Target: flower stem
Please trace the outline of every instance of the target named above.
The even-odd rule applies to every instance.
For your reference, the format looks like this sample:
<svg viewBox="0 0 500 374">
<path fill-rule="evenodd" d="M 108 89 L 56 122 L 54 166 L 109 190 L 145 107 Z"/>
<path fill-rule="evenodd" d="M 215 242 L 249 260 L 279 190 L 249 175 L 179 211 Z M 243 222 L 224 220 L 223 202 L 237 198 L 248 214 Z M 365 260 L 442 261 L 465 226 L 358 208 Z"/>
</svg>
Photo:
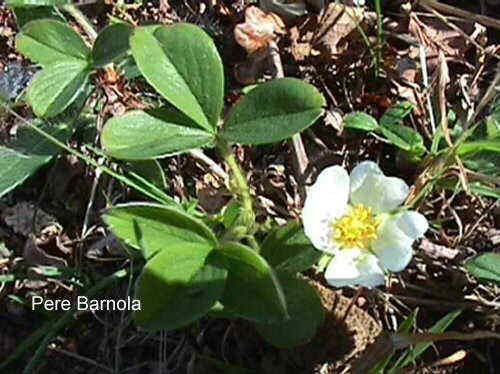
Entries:
<svg viewBox="0 0 500 374">
<path fill-rule="evenodd" d="M 251 246 L 258 250 L 258 246 L 253 235 L 255 223 L 255 214 L 253 208 L 253 202 L 250 193 L 245 174 L 241 168 L 234 155 L 228 142 L 223 139 L 219 138 L 217 142 L 217 150 L 231 170 L 229 183 L 229 187 L 238 197 L 242 205 L 242 211 L 238 221 L 229 234 L 229 237 L 232 237 L 240 239 L 246 236 Z"/>
</svg>

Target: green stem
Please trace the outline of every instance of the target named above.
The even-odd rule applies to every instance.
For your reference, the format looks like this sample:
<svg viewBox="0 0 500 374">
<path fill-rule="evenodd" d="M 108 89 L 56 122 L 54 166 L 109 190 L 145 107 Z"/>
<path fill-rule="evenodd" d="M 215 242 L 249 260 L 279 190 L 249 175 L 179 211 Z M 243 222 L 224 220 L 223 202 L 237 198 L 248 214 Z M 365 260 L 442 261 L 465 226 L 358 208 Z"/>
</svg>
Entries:
<svg viewBox="0 0 500 374">
<path fill-rule="evenodd" d="M 237 226 L 240 231 L 242 226 L 245 228 L 243 232 L 234 232 L 230 233 L 230 236 L 242 237 L 248 235 L 252 237 L 249 240 L 253 247 L 256 241 L 253 237 L 253 231 L 255 223 L 255 214 L 253 208 L 253 202 L 250 194 L 250 190 L 246 180 L 246 176 L 241 168 L 234 155 L 229 144 L 223 139 L 219 138 L 217 142 L 217 150 L 231 170 L 230 185 L 230 189 L 233 190 L 240 200 L 242 205 L 242 213 Z"/>
<path fill-rule="evenodd" d="M 127 178 L 107 167 L 98 163 L 98 162 L 66 145 L 58 139 L 40 129 L 20 116 L 5 104 L 1 103 L 0 104 L 5 107 L 7 111 L 20 120 L 36 132 L 47 139 L 54 144 L 60 147 L 98 169 L 115 178 L 125 184 L 144 194 L 154 200 L 160 203 L 170 205 L 175 201 L 171 197 L 165 194 L 155 194 L 151 192 Z"/>
</svg>

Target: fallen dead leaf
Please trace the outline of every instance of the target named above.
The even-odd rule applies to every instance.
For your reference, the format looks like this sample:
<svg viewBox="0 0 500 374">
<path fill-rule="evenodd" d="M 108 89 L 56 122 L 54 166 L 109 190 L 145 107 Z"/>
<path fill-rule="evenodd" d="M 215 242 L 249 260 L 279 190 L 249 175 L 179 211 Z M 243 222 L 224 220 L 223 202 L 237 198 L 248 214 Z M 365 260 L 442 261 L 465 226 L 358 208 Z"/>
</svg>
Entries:
<svg viewBox="0 0 500 374">
<path fill-rule="evenodd" d="M 408 30 L 415 39 L 419 40 L 421 45 L 423 45 L 427 62 L 427 67 L 430 75 L 437 67 L 438 63 L 439 51 L 442 51 L 447 58 L 466 63 L 465 58 L 466 53 L 472 46 L 462 34 L 471 35 L 474 33 L 474 24 L 464 22 L 458 24 L 459 30 L 454 29 L 438 19 L 426 18 L 424 21 L 412 15 L 409 20 Z M 418 62 L 420 53 L 419 46 L 411 45 L 410 48 L 409 56 Z"/>
<path fill-rule="evenodd" d="M 66 267 L 67 263 L 64 259 L 51 255 L 47 253 L 37 245 L 36 240 L 37 240 L 34 235 L 30 235 L 26 241 L 23 251 L 23 257 L 25 262 L 29 265 L 44 265 L 60 267 Z"/>
<path fill-rule="evenodd" d="M 245 12 L 245 22 L 235 26 L 234 33 L 235 38 L 238 44 L 242 46 L 249 54 L 251 54 L 259 50 L 267 48 L 270 41 L 277 38 L 279 34 L 284 34 L 284 25 L 281 19 L 273 13 L 266 13 L 257 7 L 253 6 L 249 6 Z"/>
<path fill-rule="evenodd" d="M 291 47 L 291 52 L 296 61 L 300 61 L 312 55 L 317 55 L 324 52 L 328 57 L 333 57 L 341 53 L 347 49 L 348 45 L 346 39 L 358 26 L 364 20 L 364 12 L 362 8 L 340 4 L 335 2 L 328 5 L 323 15 L 312 15 L 302 24 L 294 26 L 290 31 Z"/>
<path fill-rule="evenodd" d="M 28 202 L 22 202 L 6 209 L 2 212 L 1 216 L 7 226 L 8 226 L 15 232 L 27 236 L 31 234 L 39 235 L 43 232 L 47 232 L 47 230 L 53 233 L 58 233 L 62 231 L 62 229 L 55 218 L 40 209 L 36 209 L 35 205 Z M 34 222 L 34 217 L 36 218 Z"/>
</svg>

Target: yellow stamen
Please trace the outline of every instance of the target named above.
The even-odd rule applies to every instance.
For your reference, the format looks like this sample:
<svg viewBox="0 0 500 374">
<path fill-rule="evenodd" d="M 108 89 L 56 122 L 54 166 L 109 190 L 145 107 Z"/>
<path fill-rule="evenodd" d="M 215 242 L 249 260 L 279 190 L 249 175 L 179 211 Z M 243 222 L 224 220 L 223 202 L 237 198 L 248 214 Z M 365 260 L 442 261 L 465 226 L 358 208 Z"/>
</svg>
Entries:
<svg viewBox="0 0 500 374">
<path fill-rule="evenodd" d="M 332 223 L 332 231 L 331 240 L 333 240 L 345 248 L 351 248 L 368 249 L 372 241 L 377 238 L 377 229 L 381 223 L 381 219 L 371 212 L 371 208 L 370 208 L 360 204 L 349 207 L 349 212 L 345 215 Z"/>
</svg>

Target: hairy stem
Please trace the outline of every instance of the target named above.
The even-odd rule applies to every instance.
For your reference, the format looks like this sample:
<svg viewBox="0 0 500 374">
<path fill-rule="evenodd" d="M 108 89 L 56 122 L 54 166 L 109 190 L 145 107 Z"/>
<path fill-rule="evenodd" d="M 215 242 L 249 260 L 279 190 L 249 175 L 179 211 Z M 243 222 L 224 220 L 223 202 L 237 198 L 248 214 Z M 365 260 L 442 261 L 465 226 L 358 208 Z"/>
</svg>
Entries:
<svg viewBox="0 0 500 374">
<path fill-rule="evenodd" d="M 256 243 L 253 237 L 253 231 L 255 223 L 255 214 L 253 208 L 253 202 L 250 194 L 250 190 L 244 173 L 234 155 L 229 144 L 224 140 L 219 138 L 217 142 L 217 150 L 231 170 L 230 180 L 229 181 L 229 187 L 238 197 L 242 205 L 242 212 L 239 221 L 230 233 L 228 233 L 230 237 L 242 238 L 247 236 L 251 245 L 256 248 Z"/>
</svg>

